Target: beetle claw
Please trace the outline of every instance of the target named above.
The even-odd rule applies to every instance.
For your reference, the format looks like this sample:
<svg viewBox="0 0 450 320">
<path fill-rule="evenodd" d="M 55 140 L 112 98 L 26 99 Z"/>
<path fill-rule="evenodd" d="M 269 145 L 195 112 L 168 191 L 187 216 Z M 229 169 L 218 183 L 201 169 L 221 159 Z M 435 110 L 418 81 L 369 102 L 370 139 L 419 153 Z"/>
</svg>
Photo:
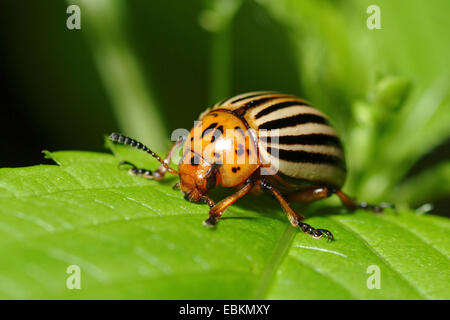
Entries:
<svg viewBox="0 0 450 320">
<path fill-rule="evenodd" d="M 313 237 L 315 239 L 319 239 L 323 237 L 324 234 L 330 242 L 334 240 L 334 236 L 333 235 L 329 230 L 323 229 L 316 229 L 305 223 L 299 222 L 299 224 L 298 224 L 301 230 L 306 233 Z"/>
<path fill-rule="evenodd" d="M 315 229 L 321 233 L 321 237 L 323 235 L 327 236 L 327 238 L 329 241 L 333 241 L 334 240 L 334 236 L 333 235 L 329 230 L 323 229 Z"/>
<path fill-rule="evenodd" d="M 218 217 L 212 214 L 210 215 L 209 215 L 208 219 L 207 219 L 203 221 L 203 225 L 211 228 L 215 227 L 218 221 Z"/>
</svg>

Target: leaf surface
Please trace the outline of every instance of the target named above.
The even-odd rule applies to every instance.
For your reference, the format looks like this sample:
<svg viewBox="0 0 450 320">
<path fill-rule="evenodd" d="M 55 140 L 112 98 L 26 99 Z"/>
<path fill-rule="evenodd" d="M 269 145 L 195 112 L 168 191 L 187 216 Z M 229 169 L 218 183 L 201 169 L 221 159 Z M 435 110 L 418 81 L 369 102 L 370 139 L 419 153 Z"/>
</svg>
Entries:
<svg viewBox="0 0 450 320">
<path fill-rule="evenodd" d="M 117 159 L 110 154 L 68 151 L 46 154 L 58 164 L 0 170 L 0 297 L 10 299 L 94 298 L 127 299 L 415 299 L 450 299 L 450 255 L 449 219 L 427 215 L 418 215 L 411 211 L 401 211 L 396 215 L 389 212 L 379 216 L 366 212 L 342 213 L 337 209 L 326 209 L 326 215 L 313 214 L 305 221 L 314 226 L 331 230 L 337 239 L 333 242 L 313 239 L 292 227 L 275 201 L 271 197 L 245 198 L 227 210 L 221 222 L 213 230 L 203 227 L 201 222 L 207 217 L 208 206 L 186 202 L 181 193 L 170 188 L 178 180 L 173 176 L 160 183 L 128 175 L 126 171 L 117 169 Z M 70 290 L 66 288 L 67 268 L 71 265 L 79 265 L 81 272 L 81 290 Z M 368 289 L 368 268 L 372 264 L 380 269 L 381 289 Z"/>
</svg>

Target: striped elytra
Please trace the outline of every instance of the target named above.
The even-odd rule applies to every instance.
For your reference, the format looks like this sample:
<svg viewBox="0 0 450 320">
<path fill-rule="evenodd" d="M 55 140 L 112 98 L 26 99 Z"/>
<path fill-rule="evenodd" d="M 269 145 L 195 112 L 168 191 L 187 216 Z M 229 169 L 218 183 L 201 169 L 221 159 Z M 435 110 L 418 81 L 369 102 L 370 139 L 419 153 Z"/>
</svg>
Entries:
<svg viewBox="0 0 450 320">
<path fill-rule="evenodd" d="M 264 92 L 253 92 L 236 96 L 216 104 L 213 108 L 208 110 L 201 115 L 200 121 L 211 113 L 220 111 L 227 112 L 241 119 L 247 130 L 252 128 L 257 134 L 255 140 L 262 163 L 270 164 L 276 168 L 277 177 L 268 179 L 277 181 L 277 186 L 286 192 L 293 191 L 299 186 L 310 185 L 324 185 L 339 189 L 344 183 L 346 175 L 345 159 L 342 145 L 335 131 L 330 125 L 326 116 L 307 102 L 292 95 L 266 91 Z"/>
<path fill-rule="evenodd" d="M 113 142 L 130 145 L 145 151 L 158 160 L 161 166 L 155 171 L 137 168 L 128 162 L 121 162 L 122 165 L 131 165 L 130 174 L 161 181 L 166 173 L 178 174 L 180 181 L 174 187 L 184 193 L 187 200 L 195 202 L 204 201 L 210 206 L 209 215 L 204 224 L 208 226 L 214 226 L 227 208 L 239 199 L 250 193 L 257 195 L 268 192 L 277 199 L 292 225 L 315 238 L 319 238 L 325 235 L 329 239 L 333 239 L 331 232 L 324 229 L 316 229 L 302 221 L 305 217 L 298 213 L 290 206 L 289 202 L 310 203 L 336 194 L 348 209 L 362 208 L 380 212 L 383 208 L 365 203 L 358 203 L 341 191 L 346 175 L 346 168 L 343 148 L 339 138 L 324 114 L 305 101 L 291 95 L 268 91 L 262 91 L 243 94 L 221 101 L 201 114 L 188 136 L 175 142 L 164 159 L 139 142 L 117 133 L 110 134 L 110 138 Z M 216 203 L 209 195 L 210 190 L 217 186 L 236 188 L 236 192 Z M 184 149 L 177 170 L 169 166 L 171 160 L 180 146 Z"/>
</svg>

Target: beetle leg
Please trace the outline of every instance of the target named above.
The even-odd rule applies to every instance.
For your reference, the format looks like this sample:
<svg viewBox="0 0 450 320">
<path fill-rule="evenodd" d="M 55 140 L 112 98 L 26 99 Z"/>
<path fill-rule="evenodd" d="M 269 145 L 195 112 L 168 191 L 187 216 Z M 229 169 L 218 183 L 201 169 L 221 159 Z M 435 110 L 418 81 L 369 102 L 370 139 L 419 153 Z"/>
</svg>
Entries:
<svg viewBox="0 0 450 320">
<path fill-rule="evenodd" d="M 334 237 L 330 231 L 325 229 L 316 229 L 310 226 L 309 224 L 303 223 L 299 221 L 299 223 L 298 225 L 302 231 L 308 234 L 314 238 L 316 239 L 320 239 L 323 235 L 327 236 L 327 239 L 330 240 L 334 240 Z"/>
<path fill-rule="evenodd" d="M 254 183 L 248 182 L 239 190 L 235 193 L 222 200 L 211 208 L 209 212 L 209 217 L 203 223 L 205 226 L 212 227 L 216 224 L 224 211 L 227 208 L 239 199 L 246 195 L 252 188 Z"/>
<path fill-rule="evenodd" d="M 215 206 L 215 202 L 210 197 L 206 195 L 202 195 L 201 198 L 203 200 L 207 203 L 210 208 L 213 208 Z"/>
<path fill-rule="evenodd" d="M 132 167 L 128 170 L 128 171 L 130 175 L 139 176 L 146 178 L 153 179 L 153 172 L 150 170 L 146 169 L 138 168 L 133 164 L 127 161 L 121 161 L 118 166 L 120 168 L 121 166 L 128 165 Z"/>
<path fill-rule="evenodd" d="M 294 211 L 287 201 L 281 194 L 281 193 L 263 180 L 260 184 L 262 188 L 269 190 L 275 197 L 278 200 L 284 211 L 287 215 L 290 222 L 294 227 L 298 227 L 304 232 L 316 239 L 320 238 L 324 235 L 327 236 L 328 240 L 335 240 L 331 232 L 325 229 L 316 229 L 307 224 L 300 221 L 306 218 Z"/>
<path fill-rule="evenodd" d="M 386 203 L 384 202 L 377 205 L 370 204 L 366 202 L 357 203 L 356 201 L 349 196 L 344 193 L 340 190 L 336 190 L 335 192 L 337 196 L 338 196 L 345 207 L 350 210 L 363 209 L 372 211 L 378 213 L 382 212 L 385 208 L 391 208 L 395 210 L 396 208 L 394 204 Z"/>
<path fill-rule="evenodd" d="M 304 219 L 306 218 L 302 215 L 301 215 L 294 211 L 287 201 L 281 194 L 281 193 L 270 185 L 265 182 L 262 182 L 261 185 L 263 189 L 266 189 L 270 191 L 275 197 L 279 202 L 282 207 L 283 210 L 286 214 L 291 224 L 295 227 L 299 226 L 299 221 Z"/>
<path fill-rule="evenodd" d="M 176 183 L 172 186 L 173 191 L 174 190 L 180 190 L 180 182 L 178 182 Z"/>
<path fill-rule="evenodd" d="M 311 186 L 289 194 L 285 196 L 288 201 L 291 202 L 296 202 L 306 204 L 322 199 L 329 197 L 332 193 L 327 187 L 321 186 Z"/>
</svg>

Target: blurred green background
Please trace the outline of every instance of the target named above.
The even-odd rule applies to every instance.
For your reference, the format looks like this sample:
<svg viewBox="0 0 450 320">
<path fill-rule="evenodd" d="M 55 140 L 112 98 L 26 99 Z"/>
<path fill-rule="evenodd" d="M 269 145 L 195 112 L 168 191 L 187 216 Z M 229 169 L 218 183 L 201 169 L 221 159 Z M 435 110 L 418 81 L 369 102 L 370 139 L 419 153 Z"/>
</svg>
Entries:
<svg viewBox="0 0 450 320">
<path fill-rule="evenodd" d="M 171 130 L 191 127 L 198 114 L 215 102 L 231 95 L 254 90 L 273 90 L 296 94 L 309 100 L 328 115 L 344 140 L 350 174 L 345 190 L 367 201 L 390 201 L 427 211 L 431 207 L 422 205 L 433 201 L 435 214 L 448 215 L 450 187 L 450 97 L 449 93 L 450 37 L 450 2 L 446 0 L 423 1 L 419 0 L 364 1 L 289 0 L 133 1 L 118 0 L 20 1 L 5 0 L 0 3 L 1 69 L 2 90 L 0 126 L 0 167 L 18 167 L 44 162 L 41 150 L 85 150 L 104 151 L 104 134 L 117 130 L 132 135 L 162 153 L 169 147 Z M 81 7 L 81 31 L 66 28 L 67 6 L 75 3 Z M 370 30 L 366 25 L 368 5 L 377 4 L 381 11 L 381 29 Z"/>
</svg>

